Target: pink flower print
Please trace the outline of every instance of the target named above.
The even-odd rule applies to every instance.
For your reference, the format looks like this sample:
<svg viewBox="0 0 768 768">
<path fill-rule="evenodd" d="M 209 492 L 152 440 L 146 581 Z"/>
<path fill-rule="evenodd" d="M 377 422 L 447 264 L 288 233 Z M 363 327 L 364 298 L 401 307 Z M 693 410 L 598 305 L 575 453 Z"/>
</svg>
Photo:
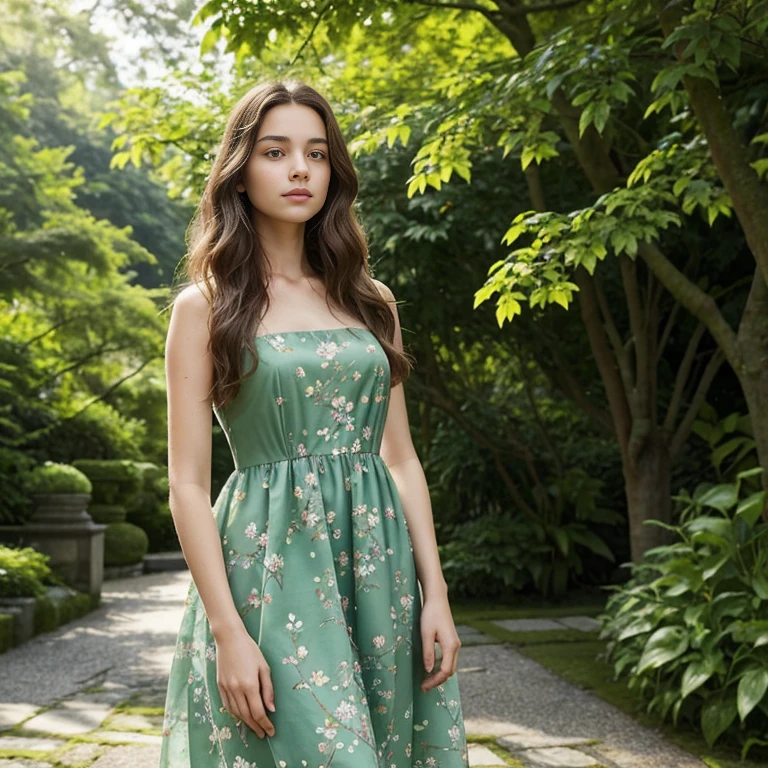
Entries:
<svg viewBox="0 0 768 768">
<path fill-rule="evenodd" d="M 266 547 L 268 542 L 268 536 L 267 532 L 263 532 L 259 537 L 259 546 L 262 547 Z"/>
<path fill-rule="evenodd" d="M 296 375 L 298 378 L 302 378 L 306 375 L 305 371 L 303 367 L 299 366 L 296 370 Z"/>
<path fill-rule="evenodd" d="M 340 350 L 335 341 L 325 341 L 320 343 L 316 351 L 319 356 L 324 358 L 327 360 L 332 360 Z"/>
<path fill-rule="evenodd" d="M 459 738 L 460 732 L 458 725 L 454 724 L 448 731 L 450 737 L 452 741 L 454 741 Z"/>
<path fill-rule="evenodd" d="M 364 404 L 368 403 L 369 401 L 369 397 L 366 395 L 361 395 L 360 402 Z"/>
<path fill-rule="evenodd" d="M 271 572 L 275 572 L 283 566 L 284 562 L 282 556 L 276 553 L 274 553 L 265 559 L 264 564 L 267 569 Z"/>
<path fill-rule="evenodd" d="M 317 435 L 320 436 L 325 436 L 325 441 L 330 441 L 331 437 L 328 426 L 324 428 L 319 430 L 317 430 Z"/>
<path fill-rule="evenodd" d="M 323 673 L 323 670 L 314 670 L 310 676 L 310 680 L 317 686 L 321 686 L 326 683 L 331 679 Z"/>
<path fill-rule="evenodd" d="M 396 516 L 393 508 L 391 507 L 386 507 L 384 513 L 387 518 L 394 519 Z"/>
<path fill-rule="evenodd" d="M 372 430 L 371 426 L 367 425 L 363 429 L 362 433 L 364 439 L 369 440 L 371 436 L 372 432 Z"/>
<path fill-rule="evenodd" d="M 329 510 L 326 514 L 326 519 L 329 524 L 333 523 L 335 519 L 336 513 L 334 510 Z"/>
<path fill-rule="evenodd" d="M 302 444 L 299 444 L 297 448 L 298 454 L 300 457 L 306 457 L 307 455 L 307 450 L 305 444 L 301 443 Z"/>
<path fill-rule="evenodd" d="M 266 604 L 270 604 L 272 601 L 272 595 L 267 593 L 262 596 L 262 602 Z"/>
<path fill-rule="evenodd" d="M 326 739 L 331 739 L 335 738 L 338 729 L 332 726 L 330 720 L 326 718 L 324 726 L 317 726 L 316 732 L 323 735 Z"/>
<path fill-rule="evenodd" d="M 275 400 L 275 401 L 278 406 L 283 404 L 284 403 L 284 399 L 282 396 L 278 396 Z"/>
<path fill-rule="evenodd" d="M 246 497 L 246 493 L 242 491 L 239 490 L 235 492 L 235 498 L 237 501 L 241 501 Z"/>
<path fill-rule="evenodd" d="M 311 385 L 305 388 L 305 396 L 309 397 L 313 395 L 314 393 L 314 387 Z"/>
<path fill-rule="evenodd" d="M 355 371 L 352 376 L 353 380 L 353 381 L 357 381 L 362 375 L 359 371 Z"/>
<path fill-rule="evenodd" d="M 338 559 L 341 566 L 346 566 L 349 562 L 349 555 L 347 551 L 343 550 L 339 555 Z"/>
<path fill-rule="evenodd" d="M 338 528 L 333 530 L 332 534 L 333 538 L 337 540 L 341 537 L 342 533 L 341 529 Z"/>
<path fill-rule="evenodd" d="M 411 757 L 412 749 L 412 744 L 409 742 L 406 748 L 405 752 L 406 756 L 410 758 Z"/>
<path fill-rule="evenodd" d="M 411 594 L 407 594 L 400 597 L 400 603 L 403 607 L 407 608 L 411 607 L 413 601 L 413 597 Z"/>
<path fill-rule="evenodd" d="M 354 705 L 345 701 L 341 701 L 334 712 L 334 716 L 341 722 L 352 720 L 358 710 Z"/>
<path fill-rule="evenodd" d="M 259 607 L 261 603 L 261 599 L 256 589 L 253 589 L 247 599 L 247 603 L 255 608 Z"/>
<path fill-rule="evenodd" d="M 308 653 L 308 649 L 304 646 L 303 645 L 298 647 L 297 651 L 297 655 L 299 659 L 303 659 L 307 657 Z"/>
<path fill-rule="evenodd" d="M 318 524 L 320 517 L 316 512 L 311 512 L 308 510 L 304 510 L 302 513 L 302 520 L 305 526 L 314 527 Z"/>
<path fill-rule="evenodd" d="M 301 487 L 297 485 L 294 489 L 294 495 L 298 498 L 303 498 L 303 491 Z"/>
<path fill-rule="evenodd" d="M 371 344 L 370 344 L 366 346 L 366 352 L 368 353 L 372 353 L 376 351 L 376 349 L 375 345 Z"/>
<path fill-rule="evenodd" d="M 376 648 L 382 648 L 386 641 L 385 635 L 379 635 L 374 637 L 372 641 Z"/>
<path fill-rule="evenodd" d="M 286 624 L 286 628 L 290 631 L 298 630 L 304 623 L 300 620 L 296 620 L 295 614 L 289 612 L 289 622 Z"/>
<path fill-rule="evenodd" d="M 246 528 L 244 533 L 246 537 L 252 539 L 256 538 L 258 533 L 256 524 L 254 522 L 250 522 Z"/>
<path fill-rule="evenodd" d="M 310 485 L 317 485 L 317 481 L 316 476 L 314 472 L 310 472 L 305 476 L 304 480 L 305 484 Z"/>
</svg>

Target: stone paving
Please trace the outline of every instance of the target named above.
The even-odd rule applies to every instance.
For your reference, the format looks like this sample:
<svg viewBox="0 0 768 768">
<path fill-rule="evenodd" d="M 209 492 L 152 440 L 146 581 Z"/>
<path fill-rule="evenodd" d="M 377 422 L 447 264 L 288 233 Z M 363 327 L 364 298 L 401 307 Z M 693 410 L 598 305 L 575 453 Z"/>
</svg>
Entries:
<svg viewBox="0 0 768 768">
<path fill-rule="evenodd" d="M 99 610 L 0 656 L 0 768 L 156 768 L 159 760 L 165 687 L 190 576 L 188 571 L 156 573 L 105 583 Z M 495 766 L 581 768 L 705 768 L 705 764 L 667 741 L 659 732 L 642 726 L 598 697 L 565 681 L 508 645 L 471 627 L 459 625 L 462 646 L 458 673 L 472 768 Z M 595 630 L 595 620 L 581 615 L 554 619 L 496 620 L 499 626 L 517 631 L 577 629 L 587 632 Z"/>
</svg>

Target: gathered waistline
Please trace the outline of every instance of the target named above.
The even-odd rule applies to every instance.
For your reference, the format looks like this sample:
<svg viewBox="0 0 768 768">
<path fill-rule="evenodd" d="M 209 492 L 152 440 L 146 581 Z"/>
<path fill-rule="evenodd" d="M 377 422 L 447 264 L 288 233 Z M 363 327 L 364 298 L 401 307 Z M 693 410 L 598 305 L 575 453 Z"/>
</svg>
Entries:
<svg viewBox="0 0 768 768">
<path fill-rule="evenodd" d="M 279 459 L 261 462 L 249 465 L 241 466 L 235 469 L 236 472 L 241 472 L 247 469 L 287 462 L 311 459 L 326 458 L 326 457 L 333 458 L 345 456 L 349 457 L 368 456 L 381 456 L 380 452 L 372 451 L 339 451 L 334 452 L 306 454 L 307 455 Z"/>
</svg>

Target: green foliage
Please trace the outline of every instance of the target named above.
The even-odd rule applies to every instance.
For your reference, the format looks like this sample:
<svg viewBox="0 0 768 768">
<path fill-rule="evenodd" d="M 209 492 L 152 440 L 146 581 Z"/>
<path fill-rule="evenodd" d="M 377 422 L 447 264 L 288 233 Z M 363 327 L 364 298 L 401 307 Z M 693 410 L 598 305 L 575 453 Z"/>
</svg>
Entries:
<svg viewBox="0 0 768 768">
<path fill-rule="evenodd" d="M 142 472 L 135 462 L 128 460 L 116 460 L 79 459 L 72 463 L 89 478 L 93 485 L 92 500 L 93 504 L 123 505 L 130 504 L 133 497 L 140 491 L 142 483 Z"/>
<path fill-rule="evenodd" d="M 91 482 L 81 471 L 70 465 L 47 461 L 42 465 L 34 468 L 25 478 L 25 486 L 27 493 L 34 494 L 75 493 L 90 494 L 92 490 Z"/>
<path fill-rule="evenodd" d="M 693 425 L 692 431 L 706 442 L 710 449 L 710 462 L 719 482 L 735 479 L 738 473 L 752 469 L 758 465 L 758 460 L 753 430 L 749 414 L 733 412 L 720 420 L 712 405 L 705 403 Z"/>
<path fill-rule="evenodd" d="M 169 485 L 166 467 L 145 462 L 138 465 L 142 472 L 142 490 L 135 496 L 127 507 L 126 521 L 135 524 L 144 530 L 149 540 L 149 552 L 180 551 L 180 544 L 168 501 L 169 497 Z"/>
<path fill-rule="evenodd" d="M 34 597 L 46 594 L 45 584 L 60 583 L 49 566 L 50 556 L 42 554 L 30 547 L 14 548 L 0 544 L 0 597 Z"/>
<path fill-rule="evenodd" d="M 692 496 L 685 492 L 674 498 L 682 503 L 679 526 L 673 527 L 681 541 L 648 551 L 642 563 L 632 566 L 632 578 L 607 599 L 600 638 L 608 638 L 606 659 L 614 665 L 615 679 L 625 674 L 631 687 L 649 698 L 648 709 L 666 718 L 670 713 L 675 724 L 682 718 L 700 728 L 709 746 L 721 738 L 741 743 L 743 756 L 755 745 L 765 745 L 768 726 L 768 526 L 764 512 L 765 490 L 755 490 L 754 481 L 761 468 L 738 473 L 735 483 L 698 485 Z"/>
<path fill-rule="evenodd" d="M 450 541 L 442 547 L 443 570 L 451 592 L 458 597 L 500 597 L 511 591 L 521 591 L 530 584 L 543 596 L 562 596 L 573 579 L 583 573 L 585 554 L 592 554 L 614 563 L 615 557 L 603 539 L 594 530 L 596 524 L 616 524 L 622 519 L 619 515 L 598 505 L 602 481 L 587 476 L 580 468 L 573 468 L 547 484 L 544 489 L 549 497 L 546 504 L 540 499 L 539 509 L 532 516 L 519 512 L 514 517 L 490 515 L 456 526 Z"/>
<path fill-rule="evenodd" d="M 104 562 L 106 566 L 117 566 L 134 564 L 140 562 L 148 552 L 149 541 L 147 535 L 140 527 L 127 522 L 110 523 L 105 531 Z"/>
</svg>

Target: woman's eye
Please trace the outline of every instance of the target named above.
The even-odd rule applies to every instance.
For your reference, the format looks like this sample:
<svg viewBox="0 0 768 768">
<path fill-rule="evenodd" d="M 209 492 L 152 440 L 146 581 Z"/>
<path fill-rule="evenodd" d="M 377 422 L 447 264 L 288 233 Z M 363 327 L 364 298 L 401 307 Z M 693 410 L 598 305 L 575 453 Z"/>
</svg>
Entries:
<svg viewBox="0 0 768 768">
<path fill-rule="evenodd" d="M 281 152 L 281 149 L 273 149 L 266 152 L 266 156 L 271 157 L 277 157 L 270 153 L 277 152 Z M 319 154 L 319 158 L 316 159 L 322 159 L 326 156 L 321 151 L 315 150 L 309 154 Z"/>
</svg>

